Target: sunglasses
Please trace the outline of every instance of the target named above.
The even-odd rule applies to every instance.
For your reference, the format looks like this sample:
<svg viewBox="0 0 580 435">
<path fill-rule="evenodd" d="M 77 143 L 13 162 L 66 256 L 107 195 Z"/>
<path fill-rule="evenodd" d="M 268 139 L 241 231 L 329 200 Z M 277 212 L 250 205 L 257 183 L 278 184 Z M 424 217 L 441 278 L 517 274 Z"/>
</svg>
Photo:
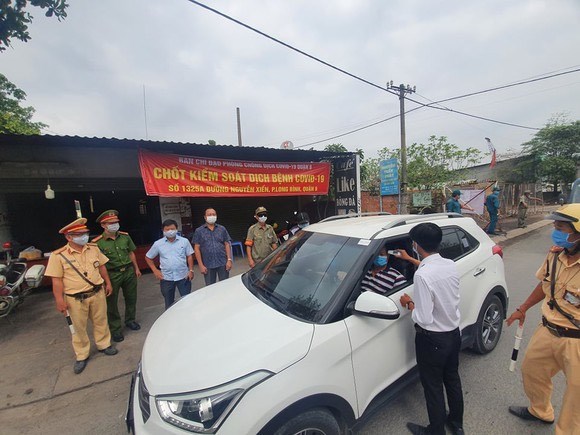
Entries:
<svg viewBox="0 0 580 435">
<path fill-rule="evenodd" d="M 268 215 L 265 213 L 260 213 L 256 215 L 259 217 L 264 217 Z"/>
</svg>

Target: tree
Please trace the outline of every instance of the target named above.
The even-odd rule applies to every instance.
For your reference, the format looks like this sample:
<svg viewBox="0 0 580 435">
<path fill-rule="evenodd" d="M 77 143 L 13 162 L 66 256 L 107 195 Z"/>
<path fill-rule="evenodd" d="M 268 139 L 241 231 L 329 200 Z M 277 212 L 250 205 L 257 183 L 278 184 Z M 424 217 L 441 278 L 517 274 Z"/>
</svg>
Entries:
<svg viewBox="0 0 580 435">
<path fill-rule="evenodd" d="M 570 183 L 574 181 L 576 177 L 576 170 L 580 163 L 580 119 L 569 123 L 563 116 L 557 116 L 549 121 L 546 126 L 537 132 L 532 140 L 523 144 L 522 147 L 537 163 L 535 166 L 537 171 L 536 174 L 545 181 L 552 183 L 556 192 L 559 183 Z"/>
<path fill-rule="evenodd" d="M 216 141 L 212 139 L 210 139 L 209 141 L 208 139 L 208 144 L 210 145 L 214 145 L 214 146 L 216 145 Z"/>
<path fill-rule="evenodd" d="M 0 133 L 27 134 L 40 134 L 41 129 L 48 126 L 41 122 L 33 122 L 32 118 L 35 112 L 34 107 L 22 107 L 21 103 L 25 100 L 26 96 L 25 92 L 9 81 L 4 75 L 0 73 Z"/>
<path fill-rule="evenodd" d="M 428 144 L 414 143 L 407 149 L 407 182 L 409 187 L 430 189 L 439 185 L 453 181 L 461 178 L 461 169 L 477 164 L 481 159 L 481 152 L 474 148 L 461 149 L 454 144 L 449 143 L 445 136 L 437 137 L 433 135 L 428 140 Z M 386 147 L 378 151 L 379 157 L 368 159 L 364 161 L 366 177 L 362 182 L 363 189 L 368 190 L 373 194 L 378 195 L 380 187 L 380 162 L 387 159 L 396 158 L 400 160 L 400 149 L 392 150 Z"/>
<path fill-rule="evenodd" d="M 449 182 L 456 181 L 461 178 L 461 170 L 479 163 L 481 159 L 481 152 L 477 149 L 471 147 L 463 150 L 454 144 L 448 142 L 447 137 L 443 136 L 437 137 L 433 135 L 429 137 L 427 144 L 418 143 L 414 143 L 408 148 L 407 155 L 408 162 L 407 169 L 408 183 L 409 187 L 423 188 L 429 189 Z"/>
<path fill-rule="evenodd" d="M 66 9 L 68 5 L 65 0 L 18 0 L 14 1 L 8 0 L 0 0 L 0 52 L 4 51 L 7 47 L 11 45 L 11 39 L 15 38 L 25 42 L 31 39 L 28 30 L 28 26 L 32 21 L 32 15 L 26 11 L 29 2 L 31 6 L 39 7 L 46 10 L 45 14 L 48 18 L 54 16 L 60 21 L 67 16 Z"/>
</svg>

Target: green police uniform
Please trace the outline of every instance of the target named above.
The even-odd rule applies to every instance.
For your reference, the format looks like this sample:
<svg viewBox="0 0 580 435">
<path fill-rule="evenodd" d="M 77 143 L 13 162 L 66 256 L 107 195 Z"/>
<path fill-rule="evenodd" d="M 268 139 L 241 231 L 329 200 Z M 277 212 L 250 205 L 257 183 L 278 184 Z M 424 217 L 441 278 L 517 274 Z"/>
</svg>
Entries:
<svg viewBox="0 0 580 435">
<path fill-rule="evenodd" d="M 125 302 L 125 324 L 135 321 L 136 313 L 137 289 L 137 277 L 129 254 L 137 249 L 127 232 L 118 231 L 115 237 L 113 238 L 105 232 L 93 240 L 98 246 L 103 253 L 109 260 L 106 265 L 113 289 L 111 295 L 107 297 L 107 312 L 109 327 L 112 334 L 120 333 L 122 326 L 121 318 L 118 308 L 118 297 L 120 289 L 122 289 Z"/>
</svg>

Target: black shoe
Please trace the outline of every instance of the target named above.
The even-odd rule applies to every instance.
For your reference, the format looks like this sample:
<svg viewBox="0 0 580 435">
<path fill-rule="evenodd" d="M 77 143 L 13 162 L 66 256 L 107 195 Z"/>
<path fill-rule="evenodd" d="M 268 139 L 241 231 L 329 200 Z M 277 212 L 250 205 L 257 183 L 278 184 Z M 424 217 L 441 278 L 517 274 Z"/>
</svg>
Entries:
<svg viewBox="0 0 580 435">
<path fill-rule="evenodd" d="M 527 407 L 513 406 L 509 406 L 509 412 L 514 415 L 524 420 L 533 421 L 537 421 L 546 424 L 553 424 L 554 420 L 550 421 L 544 420 L 537 417 L 530 413 Z"/>
<path fill-rule="evenodd" d="M 118 353 L 118 350 L 115 348 L 111 346 L 108 347 L 104 349 L 98 351 L 102 353 L 103 353 L 110 356 L 115 355 Z"/>
<path fill-rule="evenodd" d="M 465 433 L 463 427 L 458 425 L 457 424 L 450 421 L 446 421 L 446 425 L 453 435 L 464 435 Z"/>
<path fill-rule="evenodd" d="M 407 422 L 406 426 L 413 435 L 428 435 L 432 434 L 432 433 L 428 427 L 422 426 L 414 423 L 408 422 Z"/>
<path fill-rule="evenodd" d="M 80 361 L 76 361 L 74 364 L 73 369 L 75 374 L 80 374 L 85 368 L 87 364 L 88 358 L 87 359 Z"/>
<path fill-rule="evenodd" d="M 124 337 L 122 333 L 120 332 L 115 332 L 111 334 L 113 342 L 122 342 L 124 339 Z"/>
<path fill-rule="evenodd" d="M 134 331 L 142 329 L 141 328 L 141 326 L 135 321 L 131 321 L 127 323 L 126 322 L 126 326 L 130 329 Z"/>
</svg>

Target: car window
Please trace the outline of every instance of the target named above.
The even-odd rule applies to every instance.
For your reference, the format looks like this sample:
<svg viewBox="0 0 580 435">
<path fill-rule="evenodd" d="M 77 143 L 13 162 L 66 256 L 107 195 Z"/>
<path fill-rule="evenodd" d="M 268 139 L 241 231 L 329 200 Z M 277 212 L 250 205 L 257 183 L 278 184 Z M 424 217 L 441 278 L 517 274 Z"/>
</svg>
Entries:
<svg viewBox="0 0 580 435">
<path fill-rule="evenodd" d="M 301 231 L 294 236 L 262 262 L 244 275 L 244 283 L 250 291 L 279 311 L 306 321 L 316 322 L 321 318 L 332 299 L 337 293 L 342 282 L 366 247 L 364 244 L 359 244 L 359 239 L 339 236 Z"/>
<path fill-rule="evenodd" d="M 475 238 L 462 229 L 457 227 L 442 228 L 443 235 L 439 253 L 442 257 L 455 260 L 476 249 L 479 243 Z"/>
</svg>

